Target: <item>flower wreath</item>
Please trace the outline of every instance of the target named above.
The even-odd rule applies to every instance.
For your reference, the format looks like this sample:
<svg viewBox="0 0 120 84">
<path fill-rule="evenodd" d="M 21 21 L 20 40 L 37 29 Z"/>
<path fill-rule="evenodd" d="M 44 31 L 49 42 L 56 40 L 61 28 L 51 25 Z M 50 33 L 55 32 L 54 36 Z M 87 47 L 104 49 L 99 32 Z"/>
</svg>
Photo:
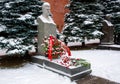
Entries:
<svg viewBox="0 0 120 84">
<path fill-rule="evenodd" d="M 63 55 L 67 54 L 67 52 L 70 57 L 71 55 L 71 54 L 70 50 L 63 42 L 59 40 L 55 37 L 51 35 L 47 38 L 46 35 L 43 40 L 43 43 L 40 45 L 42 45 L 45 52 L 45 54 L 48 58 L 48 59 L 52 60 L 52 58 L 57 58 L 62 56 Z"/>
</svg>

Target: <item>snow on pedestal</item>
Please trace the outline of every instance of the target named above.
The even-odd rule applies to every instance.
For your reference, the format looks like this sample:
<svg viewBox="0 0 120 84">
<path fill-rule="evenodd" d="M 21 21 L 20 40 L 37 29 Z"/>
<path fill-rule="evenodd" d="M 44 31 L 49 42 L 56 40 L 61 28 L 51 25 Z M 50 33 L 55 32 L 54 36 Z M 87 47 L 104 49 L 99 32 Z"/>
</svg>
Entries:
<svg viewBox="0 0 120 84">
<path fill-rule="evenodd" d="M 82 65 L 75 67 L 69 67 L 71 68 L 67 67 L 66 67 L 56 62 L 60 59 L 57 59 L 57 61 L 55 60 L 51 61 L 46 58 L 47 57 L 39 56 L 35 56 L 33 57 L 32 58 L 32 62 L 38 63 L 39 65 L 39 66 L 52 71 L 57 73 L 61 75 L 69 77 L 71 80 L 78 80 L 78 79 L 90 74 L 92 70 L 90 68 L 92 67 L 88 66 L 80 66 Z"/>
</svg>

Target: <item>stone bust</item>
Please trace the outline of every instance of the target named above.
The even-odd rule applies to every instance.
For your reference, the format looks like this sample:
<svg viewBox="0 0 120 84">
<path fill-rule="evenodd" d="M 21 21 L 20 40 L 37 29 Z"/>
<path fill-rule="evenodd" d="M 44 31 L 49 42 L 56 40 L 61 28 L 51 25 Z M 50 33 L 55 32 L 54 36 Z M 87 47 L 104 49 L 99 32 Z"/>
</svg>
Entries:
<svg viewBox="0 0 120 84">
<path fill-rule="evenodd" d="M 50 8 L 50 4 L 48 2 L 44 2 L 42 6 L 42 13 L 39 17 L 38 15 L 37 21 L 38 25 L 38 54 L 43 55 L 45 55 L 45 52 L 42 46 L 41 45 L 43 41 L 44 36 L 45 37 L 49 37 L 51 35 L 56 36 L 57 32 L 56 31 L 57 27 L 56 29 L 56 25 L 53 20 L 51 16 Z"/>
<path fill-rule="evenodd" d="M 50 5 L 48 2 L 44 2 L 46 3 L 43 3 L 42 8 L 42 15 L 38 16 L 39 20 L 40 19 L 45 23 L 50 23 L 55 24 L 52 18 L 51 18 Z"/>
<path fill-rule="evenodd" d="M 110 22 L 111 16 L 112 15 L 108 14 L 105 16 L 105 20 L 103 20 L 103 26 L 102 31 L 104 34 L 104 35 L 101 40 L 101 44 L 114 44 L 114 25 Z"/>
</svg>

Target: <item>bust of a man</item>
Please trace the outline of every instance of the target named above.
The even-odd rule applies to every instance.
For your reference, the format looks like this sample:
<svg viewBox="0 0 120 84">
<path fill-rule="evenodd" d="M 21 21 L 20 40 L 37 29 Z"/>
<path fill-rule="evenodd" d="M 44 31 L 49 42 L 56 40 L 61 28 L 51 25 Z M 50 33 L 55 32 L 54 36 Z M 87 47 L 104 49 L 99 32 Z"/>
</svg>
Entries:
<svg viewBox="0 0 120 84">
<path fill-rule="evenodd" d="M 43 41 L 43 39 L 45 36 L 48 37 L 51 35 L 56 36 L 57 32 L 56 34 L 56 25 L 53 20 L 51 16 L 50 8 L 50 4 L 46 2 L 44 2 L 42 6 L 42 13 L 39 17 L 38 15 L 37 21 L 38 25 L 38 53 L 42 55 L 45 55 L 45 52 L 42 46 L 41 45 Z"/>
<path fill-rule="evenodd" d="M 50 23 L 55 24 L 52 18 L 51 18 L 50 5 L 48 2 L 44 2 L 46 3 L 43 3 L 42 8 L 42 15 L 38 16 L 38 18 L 42 20 L 42 22 L 46 23 Z"/>
<path fill-rule="evenodd" d="M 104 34 L 104 35 L 101 40 L 101 44 L 114 44 L 114 25 L 110 22 L 111 16 L 112 15 L 108 14 L 105 16 L 105 20 L 103 22 L 103 26 L 102 31 Z"/>
<path fill-rule="evenodd" d="M 112 15 L 108 14 L 105 16 L 105 18 L 104 22 L 109 26 L 113 26 L 114 25 L 110 22 L 111 16 Z"/>
</svg>

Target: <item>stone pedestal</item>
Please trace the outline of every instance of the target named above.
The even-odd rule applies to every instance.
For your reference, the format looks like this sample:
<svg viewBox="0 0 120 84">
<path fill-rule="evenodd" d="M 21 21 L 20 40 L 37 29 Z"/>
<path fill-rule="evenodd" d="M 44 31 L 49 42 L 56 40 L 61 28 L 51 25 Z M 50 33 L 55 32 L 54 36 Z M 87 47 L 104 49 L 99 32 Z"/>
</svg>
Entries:
<svg viewBox="0 0 120 84">
<path fill-rule="evenodd" d="M 49 35 L 57 36 L 56 35 L 56 25 L 53 23 L 49 22 L 45 22 L 40 18 L 38 17 L 37 21 L 39 25 L 38 26 L 38 54 L 43 55 L 44 55 L 45 52 L 44 51 L 42 46 L 41 45 L 45 36 L 49 37 Z"/>
<path fill-rule="evenodd" d="M 72 81 L 75 80 L 77 80 L 81 78 L 90 74 L 92 70 L 91 71 L 91 66 L 78 66 L 74 68 L 67 68 L 61 65 L 54 62 L 50 61 L 43 56 L 33 56 L 31 61 L 34 63 L 38 63 L 39 65 L 38 66 L 49 70 L 57 73 L 61 75 L 69 77 Z"/>
<path fill-rule="evenodd" d="M 109 24 L 106 19 L 103 23 L 103 26 L 102 31 L 104 34 L 104 35 L 101 40 L 101 44 L 114 44 L 114 30 L 113 25 L 108 25 L 112 23 L 109 22 Z"/>
<path fill-rule="evenodd" d="M 100 45 L 96 48 L 98 49 L 107 50 L 115 50 L 120 51 L 120 45 L 113 44 L 115 45 Z"/>
</svg>

